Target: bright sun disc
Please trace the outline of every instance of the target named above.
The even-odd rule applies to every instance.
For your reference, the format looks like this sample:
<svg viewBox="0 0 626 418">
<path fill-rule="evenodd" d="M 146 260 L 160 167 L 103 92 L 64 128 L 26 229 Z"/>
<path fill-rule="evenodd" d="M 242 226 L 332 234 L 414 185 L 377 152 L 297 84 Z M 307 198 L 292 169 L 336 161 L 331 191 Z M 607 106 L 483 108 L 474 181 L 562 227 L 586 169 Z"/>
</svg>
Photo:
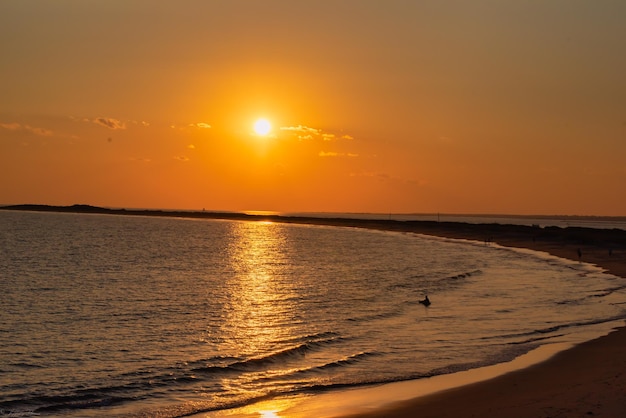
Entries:
<svg viewBox="0 0 626 418">
<path fill-rule="evenodd" d="M 271 126 L 270 122 L 266 119 L 261 118 L 263 119 L 258 119 L 254 124 L 253 128 L 255 133 L 258 135 L 264 136 L 268 134 L 271 130 Z"/>
</svg>

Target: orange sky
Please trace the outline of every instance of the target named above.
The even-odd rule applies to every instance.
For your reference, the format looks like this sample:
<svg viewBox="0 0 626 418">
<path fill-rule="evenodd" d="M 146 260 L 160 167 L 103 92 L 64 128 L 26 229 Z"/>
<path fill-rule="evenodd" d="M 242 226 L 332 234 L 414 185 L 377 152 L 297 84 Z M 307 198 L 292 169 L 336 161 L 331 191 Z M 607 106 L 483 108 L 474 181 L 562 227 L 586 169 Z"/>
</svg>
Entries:
<svg viewBox="0 0 626 418">
<path fill-rule="evenodd" d="M 89 204 L 111 207 L 295 211 L 626 215 L 626 2 L 605 0 L 497 1 L 476 0 L 388 1 L 361 0 L 273 1 L 4 0 L 0 6 L 0 203 Z M 254 135 L 253 122 L 263 116 L 273 124 L 270 136 Z"/>
</svg>

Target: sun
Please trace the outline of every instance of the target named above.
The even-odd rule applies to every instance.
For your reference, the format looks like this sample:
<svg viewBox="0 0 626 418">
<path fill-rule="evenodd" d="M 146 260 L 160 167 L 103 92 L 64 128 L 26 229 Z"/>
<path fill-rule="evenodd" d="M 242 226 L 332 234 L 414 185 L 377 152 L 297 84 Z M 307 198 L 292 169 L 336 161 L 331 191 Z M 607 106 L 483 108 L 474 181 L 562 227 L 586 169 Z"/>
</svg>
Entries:
<svg viewBox="0 0 626 418">
<path fill-rule="evenodd" d="M 264 118 L 260 118 L 254 122 L 253 129 L 256 134 L 260 136 L 265 136 L 269 134 L 271 130 L 271 124 L 268 120 Z"/>
</svg>

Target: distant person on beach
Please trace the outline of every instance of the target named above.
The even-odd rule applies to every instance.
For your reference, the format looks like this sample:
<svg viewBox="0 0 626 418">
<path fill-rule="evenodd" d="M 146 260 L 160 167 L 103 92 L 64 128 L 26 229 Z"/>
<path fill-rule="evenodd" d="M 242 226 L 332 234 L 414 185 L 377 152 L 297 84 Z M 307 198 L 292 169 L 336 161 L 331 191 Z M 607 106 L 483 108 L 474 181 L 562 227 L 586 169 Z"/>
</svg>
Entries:
<svg viewBox="0 0 626 418">
<path fill-rule="evenodd" d="M 426 295 L 424 299 L 419 301 L 419 303 L 424 305 L 425 306 L 429 306 L 431 303 L 427 295 Z"/>
<path fill-rule="evenodd" d="M 579 261 L 581 260 L 582 256 L 582 252 L 580 248 L 578 248 L 577 251 Z"/>
</svg>

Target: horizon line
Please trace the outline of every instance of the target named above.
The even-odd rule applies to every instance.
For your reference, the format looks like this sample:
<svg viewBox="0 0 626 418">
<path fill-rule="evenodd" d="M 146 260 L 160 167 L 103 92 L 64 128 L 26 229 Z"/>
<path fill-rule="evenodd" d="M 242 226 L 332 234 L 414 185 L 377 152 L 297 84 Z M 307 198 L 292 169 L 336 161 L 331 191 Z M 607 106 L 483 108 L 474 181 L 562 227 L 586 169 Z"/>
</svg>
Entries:
<svg viewBox="0 0 626 418">
<path fill-rule="evenodd" d="M 479 212 L 473 213 L 438 212 L 381 212 L 335 211 L 286 211 L 264 210 L 230 210 L 198 208 L 193 209 L 187 208 L 165 208 L 100 206 L 89 204 L 79 203 L 75 203 L 71 205 L 56 205 L 36 203 L 22 203 L 18 204 L 0 204 L 0 209 L 5 209 L 31 207 L 70 209 L 79 207 L 106 210 L 143 211 L 176 212 L 203 213 L 225 214 L 259 216 L 300 216 L 315 217 L 315 215 L 356 215 L 397 216 L 469 217 L 479 218 L 483 217 L 488 218 L 532 218 L 553 219 L 557 218 L 578 219 L 592 219 L 594 218 L 626 220 L 626 215 L 604 215 L 552 214 L 523 214 L 501 213 L 483 213 Z"/>
</svg>

